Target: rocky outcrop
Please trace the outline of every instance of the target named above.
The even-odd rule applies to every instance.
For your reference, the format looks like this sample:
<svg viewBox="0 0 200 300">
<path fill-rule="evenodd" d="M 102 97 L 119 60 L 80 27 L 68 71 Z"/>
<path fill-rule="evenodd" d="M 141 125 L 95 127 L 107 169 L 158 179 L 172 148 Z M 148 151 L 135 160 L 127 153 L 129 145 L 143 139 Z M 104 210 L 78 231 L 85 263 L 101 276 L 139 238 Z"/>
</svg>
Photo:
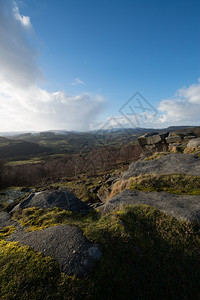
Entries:
<svg viewBox="0 0 200 300">
<path fill-rule="evenodd" d="M 55 191 L 45 191 L 31 194 L 27 199 L 23 201 L 19 204 L 15 206 L 11 212 L 12 213 L 20 209 L 28 208 L 33 207 L 37 207 L 43 209 L 45 209 L 57 207 L 65 209 L 69 211 L 80 213 L 86 213 L 91 209 L 87 204 L 83 202 L 74 195 L 67 190 L 57 190 Z"/>
<path fill-rule="evenodd" d="M 109 200 L 102 206 L 99 209 L 102 214 L 115 211 L 121 209 L 125 205 L 148 205 L 156 208 L 165 213 L 178 219 L 183 219 L 187 221 L 200 221 L 200 196 L 183 195 L 179 195 L 171 194 L 164 192 L 145 192 L 134 190 L 125 190 Z"/>
<path fill-rule="evenodd" d="M 21 244 L 26 245 L 31 247 L 35 250 L 41 252 L 46 256 L 49 256 L 53 258 L 57 261 L 62 272 L 72 276 L 75 275 L 79 277 L 82 277 L 89 274 L 94 268 L 100 259 L 102 254 L 101 251 L 100 246 L 92 244 L 88 239 L 84 237 L 82 231 L 75 227 L 67 225 L 57 225 L 59 226 L 54 226 L 38 231 L 27 232 L 23 230 L 18 230 L 13 233 L 6 241 L 19 241 Z"/>
<path fill-rule="evenodd" d="M 170 132 L 160 133 L 156 132 L 148 133 L 142 136 L 138 137 L 138 141 L 141 147 L 142 147 L 143 153 L 144 155 L 148 155 L 158 151 L 165 151 L 178 152 L 182 150 L 182 146 L 187 144 L 188 141 L 194 138 L 196 138 L 196 134 L 193 132 L 186 132 L 182 131 L 184 132 Z"/>
<path fill-rule="evenodd" d="M 158 132 L 154 132 L 152 133 L 148 133 L 142 136 L 138 137 L 138 142 L 139 142 L 141 146 L 148 145 L 156 144 L 164 141 L 165 137 L 169 134 L 168 133 L 162 134 L 156 133 Z"/>
<path fill-rule="evenodd" d="M 162 133 L 152 132 L 154 133 L 148 133 L 142 136 L 138 137 L 138 141 L 140 145 L 142 148 L 143 153 L 147 155 L 157 151 L 166 151 L 167 149 L 167 147 L 165 139 L 168 135 L 168 132 L 164 133 L 160 134 Z"/>
<path fill-rule="evenodd" d="M 130 165 L 128 171 L 123 173 L 123 179 L 127 179 L 131 177 L 140 175 L 141 174 L 187 174 L 191 175 L 200 176 L 200 158 L 194 155 L 182 154 L 170 154 L 163 157 L 154 160 L 140 161 L 135 162 L 131 164 Z"/>
</svg>

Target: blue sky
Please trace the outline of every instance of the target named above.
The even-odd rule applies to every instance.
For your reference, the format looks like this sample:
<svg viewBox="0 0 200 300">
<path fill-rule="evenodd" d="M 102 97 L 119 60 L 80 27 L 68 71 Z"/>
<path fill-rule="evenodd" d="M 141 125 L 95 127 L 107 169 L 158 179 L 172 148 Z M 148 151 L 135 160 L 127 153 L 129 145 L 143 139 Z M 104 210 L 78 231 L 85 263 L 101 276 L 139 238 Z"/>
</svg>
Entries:
<svg viewBox="0 0 200 300">
<path fill-rule="evenodd" d="M 0 94 L 6 99 L 6 103 L 0 104 L 1 126 L 4 130 L 43 130 L 52 129 L 87 130 L 101 126 L 113 115 L 123 126 L 130 127 L 137 123 L 141 127 L 163 127 L 171 125 L 182 125 L 186 124 L 199 125 L 200 101 L 200 17 L 200 2 L 192 0 L 172 1 L 126 1 L 95 1 L 33 0 L 9 2 L 1 0 L 0 10 L 4 20 L 0 22 L 0 33 L 8 31 L 8 35 L 0 35 L 3 42 L 0 48 L 0 62 L 3 66 L 2 79 L 4 83 L 0 87 Z M 135 109 L 133 118 L 141 121 L 129 124 L 126 117 L 118 111 L 136 91 L 140 92 L 157 112 L 147 113 L 144 118 L 143 112 Z M 18 81 L 20 77 L 23 79 L 29 77 L 28 81 L 20 85 Z M 11 48 L 12 43 L 11 38 L 12 34 L 16 38 L 15 46 Z M 11 62 L 11 58 L 16 57 L 16 62 Z M 11 79 L 8 70 L 14 75 Z M 15 92 L 10 93 L 11 86 Z M 8 120 L 12 115 L 12 122 Z M 5 127 L 5 120 L 9 121 Z M 20 55 L 20 46 L 22 50 Z"/>
</svg>

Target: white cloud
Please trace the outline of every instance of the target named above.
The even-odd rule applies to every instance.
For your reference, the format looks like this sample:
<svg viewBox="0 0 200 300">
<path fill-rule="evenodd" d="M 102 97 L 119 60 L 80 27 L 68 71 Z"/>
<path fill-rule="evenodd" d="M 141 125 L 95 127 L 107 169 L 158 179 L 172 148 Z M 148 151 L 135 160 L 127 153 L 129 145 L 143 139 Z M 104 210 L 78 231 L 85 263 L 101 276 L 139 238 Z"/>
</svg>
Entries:
<svg viewBox="0 0 200 300">
<path fill-rule="evenodd" d="M 43 78 L 43 74 L 37 64 L 37 51 L 28 42 L 26 37 L 29 32 L 28 28 L 32 26 L 29 17 L 21 15 L 15 3 L 9 2 L 5 0 L 0 0 L 0 37 L 1 35 L 0 49 L 0 131 L 21 131 L 58 129 L 75 130 L 88 130 L 98 115 L 103 110 L 104 104 L 104 99 L 100 96 L 87 94 L 69 97 L 64 91 L 59 91 L 51 93 L 39 87 L 38 83 Z M 79 77 L 76 82 L 80 81 L 79 84 L 83 84 Z"/>
<path fill-rule="evenodd" d="M 24 90 L 15 88 L 14 91 L 10 85 L 1 82 L 0 87 L 1 94 L 0 95 L 0 116 L 1 114 L 0 125 L 1 131 L 18 130 L 38 130 L 61 129 L 88 130 L 90 126 L 95 120 L 94 118 L 102 111 L 104 104 L 104 99 L 98 95 L 94 96 L 88 94 L 71 97 L 67 95 L 62 91 L 50 93 L 43 89 L 40 89 L 36 84 Z"/>
<path fill-rule="evenodd" d="M 85 85 L 85 83 L 79 78 L 75 78 L 73 82 L 72 81 L 72 85 Z"/>
<path fill-rule="evenodd" d="M 19 10 L 17 6 L 16 5 L 13 9 L 14 15 L 16 19 L 16 20 L 20 21 L 20 23 L 24 26 L 28 28 L 31 28 L 32 27 L 30 19 L 30 17 L 21 15 L 19 12 Z"/>
<path fill-rule="evenodd" d="M 191 85 L 187 88 L 183 88 L 179 89 L 174 98 L 170 99 L 165 99 L 160 102 L 159 106 L 159 110 L 161 113 L 159 120 L 161 123 L 180 124 L 187 124 L 194 125 L 199 123 L 200 117 L 200 81 L 196 84 Z"/>
<path fill-rule="evenodd" d="M 144 106 L 144 111 L 139 111 L 132 113 L 127 111 L 124 115 L 116 115 L 107 119 L 105 123 L 103 123 L 98 127 L 106 129 L 110 127 L 115 128 L 119 127 L 130 128 L 142 127 L 147 128 L 163 128 L 174 125 L 199 125 L 200 119 L 200 78 L 197 84 L 194 84 L 188 87 L 185 87 L 178 90 L 173 98 L 169 99 L 164 99 L 160 101 L 158 109 L 158 113 L 150 112 L 147 111 L 148 107 L 146 109 Z M 98 128 L 96 126 L 94 129 Z M 130 108 L 130 106 L 127 107 Z"/>
</svg>

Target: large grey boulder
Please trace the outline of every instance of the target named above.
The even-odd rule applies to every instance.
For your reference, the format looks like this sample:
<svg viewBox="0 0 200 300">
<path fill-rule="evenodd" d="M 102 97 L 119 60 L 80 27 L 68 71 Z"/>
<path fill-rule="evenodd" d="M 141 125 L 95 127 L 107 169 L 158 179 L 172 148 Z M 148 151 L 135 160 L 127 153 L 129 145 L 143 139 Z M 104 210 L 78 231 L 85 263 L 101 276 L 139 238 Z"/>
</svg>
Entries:
<svg viewBox="0 0 200 300">
<path fill-rule="evenodd" d="M 54 226 L 38 231 L 27 232 L 22 230 L 18 230 L 13 233 L 6 241 L 19 241 L 21 244 L 30 246 L 35 250 L 41 252 L 46 256 L 49 256 L 55 259 L 58 263 L 61 271 L 69 275 L 76 275 L 80 277 L 87 275 L 92 271 L 101 257 L 101 251 L 100 246 L 92 244 L 88 239 L 84 237 L 82 231 L 75 227 L 67 225 L 57 225 L 59 226 Z"/>
<path fill-rule="evenodd" d="M 164 141 L 165 137 L 169 134 L 168 133 L 160 134 L 156 132 L 151 132 L 153 133 L 148 133 L 143 135 L 143 136 L 138 137 L 138 141 L 141 146 L 148 145 L 156 144 L 161 142 Z"/>
<path fill-rule="evenodd" d="M 127 172 L 124 172 L 123 177 L 125 179 L 142 174 L 188 174 L 198 176 L 200 176 L 200 158 L 194 155 L 184 154 L 171 154 L 166 156 L 165 156 L 158 159 L 146 161 L 137 161 L 131 164 Z"/>
<path fill-rule="evenodd" d="M 200 146 L 200 138 L 196 138 L 192 139 L 188 142 L 187 147 L 190 148 L 196 148 Z"/>
<path fill-rule="evenodd" d="M 43 209 L 53 208 L 56 207 L 65 209 L 69 211 L 80 213 L 85 213 L 87 212 L 91 209 L 87 204 L 83 202 L 74 195 L 68 191 L 66 190 L 58 190 L 54 191 L 45 191 L 31 194 L 27 199 L 23 201 L 19 204 L 15 206 L 11 212 L 12 213 L 20 209 L 35 207 L 37 207 Z"/>
<path fill-rule="evenodd" d="M 122 209 L 123 206 L 128 205 L 148 205 L 156 208 L 170 216 L 176 217 L 177 219 L 181 219 L 189 221 L 200 221 L 200 196 L 183 195 L 179 195 L 171 194 L 164 192 L 146 192 L 134 190 L 125 190 L 109 200 L 103 206 L 99 207 L 99 211 L 103 214 L 104 213 L 112 212 L 117 210 Z"/>
</svg>

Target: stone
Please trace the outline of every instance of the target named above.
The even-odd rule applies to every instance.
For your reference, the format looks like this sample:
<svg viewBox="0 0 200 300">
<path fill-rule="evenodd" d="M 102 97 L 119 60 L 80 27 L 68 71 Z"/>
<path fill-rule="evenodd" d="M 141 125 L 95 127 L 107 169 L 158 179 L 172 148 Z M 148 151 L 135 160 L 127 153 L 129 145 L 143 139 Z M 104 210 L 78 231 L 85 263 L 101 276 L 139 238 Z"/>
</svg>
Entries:
<svg viewBox="0 0 200 300">
<path fill-rule="evenodd" d="M 15 221 L 11 219 L 11 215 L 8 213 L 3 211 L 1 212 L 0 213 L 0 230 L 5 227 L 10 226 L 18 226 L 18 223 Z"/>
<path fill-rule="evenodd" d="M 83 202 L 74 195 L 67 190 L 63 189 L 64 190 L 49 191 L 45 191 L 31 194 L 28 198 L 17 205 L 12 209 L 11 213 L 20 209 L 28 208 L 33 207 L 37 207 L 43 209 L 45 209 L 57 207 L 68 210 L 69 211 L 80 213 L 86 213 L 91 209 L 87 204 Z"/>
<path fill-rule="evenodd" d="M 124 172 L 123 177 L 125 179 L 127 179 L 131 177 L 140 175 L 145 174 L 188 174 L 198 176 L 200 176 L 200 160 L 197 156 L 193 155 L 178 153 L 176 154 L 170 154 L 160 158 L 154 160 L 144 161 L 137 161 L 131 164 L 130 165 L 128 171 Z"/>
<path fill-rule="evenodd" d="M 188 142 L 187 147 L 190 148 L 196 148 L 200 146 L 200 138 L 196 138 L 192 139 Z"/>
<path fill-rule="evenodd" d="M 138 137 L 138 141 L 141 146 L 154 144 L 158 143 L 162 141 L 162 138 L 160 134 L 156 132 L 152 132 L 154 133 L 148 133 L 142 136 Z"/>
<path fill-rule="evenodd" d="M 177 135 L 178 136 L 172 136 L 166 137 L 165 141 L 166 139 L 166 143 L 170 144 L 171 143 L 176 143 L 181 142 L 182 138 L 181 137 Z"/>
<path fill-rule="evenodd" d="M 73 226 L 67 225 L 58 225 L 56 226 L 52 226 L 39 231 L 27 232 L 23 230 L 16 230 L 10 237 L 5 240 L 10 241 L 19 241 L 21 245 L 26 245 L 31 247 L 38 252 L 42 252 L 45 256 L 49 256 L 55 259 L 58 263 L 61 271 L 71 276 L 75 275 L 78 277 L 82 277 L 87 275 L 91 273 L 98 262 L 101 258 L 102 254 L 101 247 L 93 244 L 85 237 L 80 229 Z"/>
<path fill-rule="evenodd" d="M 124 190 L 124 191 L 110 199 L 103 205 L 99 209 L 101 214 L 107 213 L 122 209 L 126 205 L 148 205 L 156 208 L 170 216 L 172 216 L 180 220 L 184 220 L 194 222 L 200 222 L 200 196 L 184 195 L 180 195 L 170 194 L 166 192 L 146 192 L 134 190 Z"/>
</svg>

